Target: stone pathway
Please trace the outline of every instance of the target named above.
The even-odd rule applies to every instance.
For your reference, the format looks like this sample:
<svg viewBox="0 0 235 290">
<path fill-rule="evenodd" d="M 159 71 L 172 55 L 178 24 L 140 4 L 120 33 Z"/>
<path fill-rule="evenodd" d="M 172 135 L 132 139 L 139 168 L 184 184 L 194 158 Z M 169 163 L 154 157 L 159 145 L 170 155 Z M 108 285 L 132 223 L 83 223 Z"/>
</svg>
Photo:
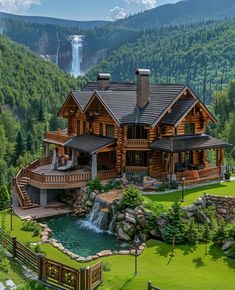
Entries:
<svg viewBox="0 0 235 290">
<path fill-rule="evenodd" d="M 181 190 L 181 187 L 180 184 L 178 189 L 163 191 L 142 191 L 142 194 L 145 195 L 156 195 L 160 194 L 159 195 L 171 193 L 176 192 Z M 210 185 L 217 184 L 225 182 L 228 182 L 226 181 L 212 181 L 210 182 L 198 184 L 193 185 L 185 186 L 185 190 L 194 188 L 198 188 Z M 235 177 L 231 177 L 230 181 L 235 181 Z"/>
</svg>

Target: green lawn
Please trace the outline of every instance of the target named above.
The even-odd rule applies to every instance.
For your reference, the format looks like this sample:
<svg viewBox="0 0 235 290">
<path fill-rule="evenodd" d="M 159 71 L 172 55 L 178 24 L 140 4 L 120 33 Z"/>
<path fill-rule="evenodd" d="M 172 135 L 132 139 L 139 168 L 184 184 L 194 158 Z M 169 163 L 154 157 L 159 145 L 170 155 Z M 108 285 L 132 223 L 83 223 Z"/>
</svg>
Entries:
<svg viewBox="0 0 235 290">
<path fill-rule="evenodd" d="M 104 283 L 100 289 L 103 290 L 145 290 L 149 279 L 157 286 L 165 290 L 199 290 L 234 289 L 235 277 L 235 260 L 227 257 L 223 253 L 220 249 L 210 246 L 208 253 L 205 257 L 205 246 L 202 244 L 195 246 L 184 245 L 176 247 L 175 256 L 170 260 L 171 246 L 159 241 L 149 241 L 143 254 L 138 258 L 139 266 L 139 273 L 137 277 L 134 277 L 134 256 L 116 256 L 104 258 L 103 261 L 111 263 L 111 272 L 104 272 Z M 235 182 L 230 182 L 207 186 L 186 190 L 185 195 L 185 205 L 190 204 L 205 192 L 211 194 L 235 196 Z M 71 259 L 50 245 L 46 244 L 41 247 L 48 257 L 76 268 L 89 265 L 90 264 L 81 264 Z M 13 220 L 13 230 L 10 235 L 16 235 L 18 240 L 23 243 L 39 241 L 39 237 L 33 237 L 31 232 L 21 232 L 22 221 L 14 215 Z M 170 207 L 175 200 L 180 200 L 181 196 L 181 191 L 173 193 L 150 195 L 145 196 L 145 200 L 149 202 L 161 202 L 166 207 Z M 11 270 L 11 276 L 17 285 L 24 283 L 23 279 L 18 275 L 16 271 Z M 10 215 L 7 211 L 6 220 L 7 232 L 10 228 Z M 2 272 L 0 272 L 0 280 L 6 278 Z"/>
<path fill-rule="evenodd" d="M 134 257 L 129 256 L 125 257 L 120 256 L 116 257 L 105 258 L 104 261 L 110 262 L 112 266 L 110 272 L 104 272 L 104 285 L 99 289 L 106 290 L 146 290 L 147 281 L 150 280 L 157 286 L 165 290 L 220 290 L 224 289 L 229 290 L 233 290 L 235 281 L 235 260 L 225 257 L 221 251 L 213 246 L 209 247 L 208 253 L 205 257 L 205 245 L 189 246 L 177 246 L 175 252 L 175 256 L 170 260 L 171 246 L 158 241 L 150 241 L 143 254 L 138 258 L 139 270 L 138 276 L 134 278 Z"/>
<path fill-rule="evenodd" d="M 230 181 L 232 182 L 223 182 L 218 184 L 214 184 L 206 186 L 202 186 L 195 188 L 189 189 L 185 188 L 185 202 L 181 205 L 187 205 L 191 204 L 198 198 L 206 193 L 214 195 L 235 196 L 235 181 Z M 181 199 L 181 190 L 177 191 L 178 192 L 164 193 L 160 194 L 156 192 L 156 194 L 146 195 L 144 196 L 146 203 L 157 202 L 159 202 L 163 204 L 164 208 L 169 208 L 175 200 L 176 201 L 180 201 Z"/>
</svg>

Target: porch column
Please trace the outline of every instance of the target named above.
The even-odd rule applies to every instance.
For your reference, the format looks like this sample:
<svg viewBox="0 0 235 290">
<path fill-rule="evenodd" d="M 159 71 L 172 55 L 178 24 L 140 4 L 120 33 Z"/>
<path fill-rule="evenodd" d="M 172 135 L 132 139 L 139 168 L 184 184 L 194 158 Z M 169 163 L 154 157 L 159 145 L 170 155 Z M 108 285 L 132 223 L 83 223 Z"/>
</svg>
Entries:
<svg viewBox="0 0 235 290">
<path fill-rule="evenodd" d="M 97 153 L 93 153 L 95 154 L 92 154 L 92 179 L 95 179 L 97 175 Z"/>
<path fill-rule="evenodd" d="M 45 189 L 41 189 L 40 192 L 40 206 L 46 206 L 47 204 L 47 190 Z"/>
<path fill-rule="evenodd" d="M 77 165 L 77 150 L 73 149 L 72 150 L 72 163 L 73 165 Z"/>
<path fill-rule="evenodd" d="M 51 145 L 49 143 L 45 143 L 44 147 L 45 145 L 45 157 L 49 157 L 50 153 L 49 146 Z"/>
</svg>

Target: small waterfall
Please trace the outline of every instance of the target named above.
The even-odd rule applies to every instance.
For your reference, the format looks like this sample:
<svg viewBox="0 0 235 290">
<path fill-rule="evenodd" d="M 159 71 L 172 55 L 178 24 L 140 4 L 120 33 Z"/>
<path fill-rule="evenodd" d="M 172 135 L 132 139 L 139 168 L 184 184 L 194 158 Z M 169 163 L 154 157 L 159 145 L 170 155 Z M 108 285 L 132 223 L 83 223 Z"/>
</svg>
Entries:
<svg viewBox="0 0 235 290">
<path fill-rule="evenodd" d="M 81 66 L 83 59 L 83 36 L 81 35 L 74 35 L 70 37 L 72 46 L 72 58 L 71 71 L 71 75 L 73 75 L 75 77 L 82 75 Z"/>
<path fill-rule="evenodd" d="M 88 228 L 95 230 L 97 232 L 102 232 L 104 231 L 113 232 L 115 224 L 115 217 L 114 206 L 109 203 L 106 202 L 97 197 L 96 198 L 94 204 L 87 218 L 84 222 L 83 225 Z"/>
<path fill-rule="evenodd" d="M 56 56 L 56 64 L 58 67 L 59 63 L 59 54 L 60 46 L 60 42 L 58 39 L 58 44 Z"/>
<path fill-rule="evenodd" d="M 51 168 L 53 170 L 57 170 L 58 168 L 58 159 L 57 155 L 56 150 L 54 150 L 52 159 Z"/>
</svg>

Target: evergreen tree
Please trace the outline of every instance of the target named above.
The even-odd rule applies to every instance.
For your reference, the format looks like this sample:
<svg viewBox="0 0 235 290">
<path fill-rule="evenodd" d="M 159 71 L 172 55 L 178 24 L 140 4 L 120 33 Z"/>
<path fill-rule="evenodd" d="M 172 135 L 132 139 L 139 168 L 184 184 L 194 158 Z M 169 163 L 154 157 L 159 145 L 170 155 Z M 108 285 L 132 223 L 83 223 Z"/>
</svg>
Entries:
<svg viewBox="0 0 235 290">
<path fill-rule="evenodd" d="M 5 209 L 8 205 L 10 200 L 10 195 L 6 185 L 2 185 L 1 187 L 0 185 L 0 210 L 1 210 Z"/>
<path fill-rule="evenodd" d="M 215 244 L 219 246 L 221 246 L 228 236 L 228 229 L 227 229 L 225 221 L 222 219 L 219 224 L 217 229 L 214 234 L 212 239 L 214 243 Z"/>
<path fill-rule="evenodd" d="M 34 136 L 30 133 L 28 133 L 27 136 L 26 144 L 27 148 L 27 152 L 28 150 L 31 154 L 35 154 L 35 143 Z"/>
<path fill-rule="evenodd" d="M 187 225 L 184 219 L 185 215 L 184 211 L 180 208 L 180 203 L 176 202 L 175 202 L 169 210 L 167 216 L 167 220 L 166 224 L 164 228 L 163 236 L 164 240 L 170 243 L 172 243 L 172 242 L 175 237 L 175 242 L 177 243 L 181 243 L 185 241 L 186 240 L 187 232 Z"/>
<path fill-rule="evenodd" d="M 207 255 L 208 242 L 209 243 L 211 241 L 212 237 L 212 232 L 209 225 L 207 224 L 204 225 L 204 230 L 202 235 L 202 239 L 204 243 L 205 241 L 205 255 Z"/>
<path fill-rule="evenodd" d="M 19 157 L 19 156 L 26 152 L 27 147 L 26 144 L 25 131 L 24 133 L 23 129 L 19 129 L 16 138 L 16 146 L 15 153 L 17 160 Z"/>
</svg>

